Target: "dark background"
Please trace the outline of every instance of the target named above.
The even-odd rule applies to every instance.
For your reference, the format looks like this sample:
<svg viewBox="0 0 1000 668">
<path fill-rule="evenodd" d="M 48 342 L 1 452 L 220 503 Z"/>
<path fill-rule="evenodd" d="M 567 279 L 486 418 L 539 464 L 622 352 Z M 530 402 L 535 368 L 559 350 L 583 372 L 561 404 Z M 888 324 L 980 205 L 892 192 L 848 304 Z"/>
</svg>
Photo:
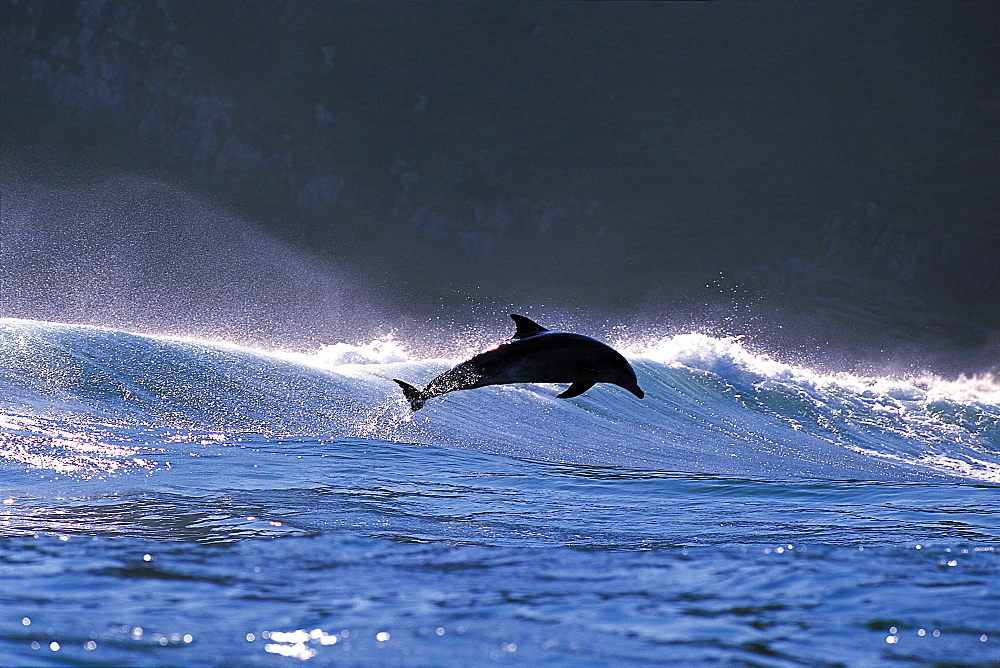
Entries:
<svg viewBox="0 0 1000 668">
<path fill-rule="evenodd" d="M 614 322 L 644 335 L 695 327 L 745 335 L 759 348 L 857 369 L 978 371 L 1000 360 L 999 80 L 1000 10 L 995 2 L 876 3 L 248 2 L 0 0 L 3 202 L 4 314 L 209 335 L 272 345 L 305 345 L 392 330 L 429 339 L 436 327 L 454 330 L 440 345 L 461 341 L 475 322 L 505 328 L 497 314 L 516 308 L 553 324 L 607 332 Z"/>
</svg>

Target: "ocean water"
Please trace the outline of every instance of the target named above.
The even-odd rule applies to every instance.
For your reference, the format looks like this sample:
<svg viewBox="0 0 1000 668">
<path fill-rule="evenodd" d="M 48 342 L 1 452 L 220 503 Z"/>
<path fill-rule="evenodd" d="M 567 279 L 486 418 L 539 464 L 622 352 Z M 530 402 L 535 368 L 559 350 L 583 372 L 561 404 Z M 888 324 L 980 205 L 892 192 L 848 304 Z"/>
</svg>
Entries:
<svg viewBox="0 0 1000 668">
<path fill-rule="evenodd" d="M 392 378 L 422 385 L 458 360 L 423 358 L 411 342 L 383 340 L 295 354 L 87 327 L 0 319 L 0 665 L 647 665 L 1000 665 L 1000 387 L 991 378 L 894 380 L 818 373 L 750 353 L 739 341 L 689 334 L 649 341 L 612 341 L 632 361 L 647 397 L 642 401 L 614 386 L 598 386 L 574 400 L 556 400 L 557 385 L 502 386 L 449 394 L 411 414 Z"/>
</svg>

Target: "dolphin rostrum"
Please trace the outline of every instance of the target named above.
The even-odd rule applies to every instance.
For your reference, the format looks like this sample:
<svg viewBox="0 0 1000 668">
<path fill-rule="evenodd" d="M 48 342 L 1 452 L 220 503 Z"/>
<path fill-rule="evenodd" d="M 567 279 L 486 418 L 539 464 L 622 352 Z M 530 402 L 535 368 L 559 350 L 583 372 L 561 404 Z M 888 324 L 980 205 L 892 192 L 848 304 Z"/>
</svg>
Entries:
<svg viewBox="0 0 1000 668">
<path fill-rule="evenodd" d="M 510 339 L 463 362 L 436 377 L 422 390 L 395 378 L 414 411 L 420 409 L 428 399 L 453 391 L 472 389 L 491 385 L 521 383 L 571 383 L 570 387 L 556 396 L 562 398 L 576 397 L 589 389 L 598 381 L 619 385 L 641 399 L 645 395 L 637 383 L 636 374 L 626 359 L 618 352 L 604 343 L 580 334 L 550 331 L 525 316 L 510 314 L 516 325 L 516 331 Z"/>
</svg>

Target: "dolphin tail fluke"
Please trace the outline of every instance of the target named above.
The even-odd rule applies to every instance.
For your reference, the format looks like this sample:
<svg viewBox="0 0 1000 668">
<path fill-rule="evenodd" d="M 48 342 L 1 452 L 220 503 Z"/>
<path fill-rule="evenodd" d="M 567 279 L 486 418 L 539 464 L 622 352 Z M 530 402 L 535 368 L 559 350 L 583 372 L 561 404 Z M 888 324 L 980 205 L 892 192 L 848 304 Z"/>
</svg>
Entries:
<svg viewBox="0 0 1000 668">
<path fill-rule="evenodd" d="M 429 397 L 423 392 L 417 388 L 401 380 L 393 379 L 401 388 L 405 397 L 409 403 L 413 411 L 419 410 L 424 404 Z"/>
<path fill-rule="evenodd" d="M 555 396 L 558 398 L 562 398 L 566 399 L 578 396 L 590 389 L 596 383 L 587 381 L 588 382 L 573 382 L 565 391 Z"/>
</svg>

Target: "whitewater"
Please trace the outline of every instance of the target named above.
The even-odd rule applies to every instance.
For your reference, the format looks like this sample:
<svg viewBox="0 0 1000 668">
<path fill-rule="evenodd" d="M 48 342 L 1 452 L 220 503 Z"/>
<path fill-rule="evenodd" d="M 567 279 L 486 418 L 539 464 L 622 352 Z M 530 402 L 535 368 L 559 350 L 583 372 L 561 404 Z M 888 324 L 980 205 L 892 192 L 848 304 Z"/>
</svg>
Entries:
<svg viewBox="0 0 1000 668">
<path fill-rule="evenodd" d="M 508 333 L 475 342 L 447 359 L 423 354 L 420 342 L 383 338 L 361 345 L 335 344 L 308 353 L 253 349 L 220 342 L 26 320 L 0 319 L 0 665 L 444 665 L 639 665 L 651 663 L 747 665 L 998 665 L 1000 658 L 1000 386 L 993 377 L 880 378 L 810 370 L 761 354 L 739 339 L 691 333 L 641 341 L 604 338 L 629 358 L 646 396 L 642 401 L 616 386 L 600 385 L 569 401 L 555 398 L 565 385 L 496 386 L 444 395 L 412 413 L 392 378 L 422 384 Z"/>
</svg>

